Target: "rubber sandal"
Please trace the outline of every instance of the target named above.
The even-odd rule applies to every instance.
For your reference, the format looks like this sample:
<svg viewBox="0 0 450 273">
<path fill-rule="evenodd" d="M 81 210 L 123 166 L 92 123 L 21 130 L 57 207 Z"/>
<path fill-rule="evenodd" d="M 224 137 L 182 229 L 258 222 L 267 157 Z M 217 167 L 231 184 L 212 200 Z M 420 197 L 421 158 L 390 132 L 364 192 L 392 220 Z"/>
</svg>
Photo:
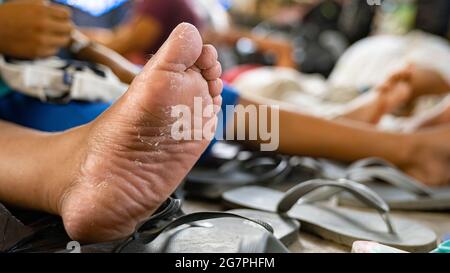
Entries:
<svg viewBox="0 0 450 273">
<path fill-rule="evenodd" d="M 15 217 L 0 203 L 0 252 L 5 252 L 14 247 L 15 244 L 24 238 L 30 236 L 33 232 L 31 228 L 26 226 Z"/>
<path fill-rule="evenodd" d="M 265 223 L 269 224 L 273 229 L 273 235 L 282 242 L 285 246 L 289 246 L 297 240 L 300 228 L 300 223 L 297 221 L 274 213 L 262 211 L 246 209 L 233 209 L 226 212 L 246 217 L 252 219 L 256 219 Z"/>
<path fill-rule="evenodd" d="M 143 233 L 137 233 L 122 245 L 117 248 L 115 252 L 126 253 L 239 253 L 287 253 L 290 251 L 272 234 L 273 230 L 270 225 L 257 220 L 252 219 L 235 214 L 222 212 L 200 212 L 182 216 L 171 222 L 156 232 L 151 234 Z"/>
<path fill-rule="evenodd" d="M 347 171 L 347 178 L 356 181 L 363 183 L 374 191 L 379 195 L 387 202 L 391 209 L 400 210 L 418 210 L 429 211 L 450 210 L 450 187 L 431 188 L 424 185 L 415 179 L 398 170 L 395 166 L 381 159 L 373 158 L 369 158 L 364 160 L 358 161 L 351 165 Z M 339 203 L 344 205 L 361 206 L 361 203 L 347 194 L 342 194 L 339 198 Z"/>
<path fill-rule="evenodd" d="M 431 251 L 436 245 L 436 234 L 430 229 L 411 221 L 400 219 L 390 219 L 388 205 L 377 195 L 364 185 L 344 179 L 338 181 L 317 179 L 301 183 L 285 193 L 266 188 L 254 186 L 240 188 L 224 193 L 223 200 L 227 203 L 235 206 L 273 212 L 288 216 L 301 222 L 303 230 L 312 233 L 329 240 L 349 246 L 356 240 L 374 241 L 405 250 L 414 252 Z M 376 209 L 382 217 L 373 213 L 363 212 L 341 207 L 333 207 L 317 203 L 306 203 L 304 196 L 322 187 L 336 187 L 349 192 L 368 206 Z"/>
<path fill-rule="evenodd" d="M 248 213 L 240 211 L 241 215 L 230 212 L 201 212 L 184 215 L 181 209 L 181 200 L 170 198 L 162 210 L 137 227 L 135 233 L 127 239 L 120 241 L 82 246 L 80 252 L 86 253 L 97 252 L 135 253 L 257 253 L 285 253 L 290 251 L 274 235 L 278 235 L 285 241 L 290 240 L 291 234 L 287 234 L 286 230 L 292 226 L 299 228 L 294 222 L 280 218 L 268 217 L 258 213 L 253 215 L 270 221 L 275 224 L 275 232 L 271 225 L 256 218 L 252 219 L 243 215 Z"/>
<path fill-rule="evenodd" d="M 15 215 L 20 215 L 20 218 L 25 220 L 27 224 L 25 224 L 11 213 L 7 208 L 0 204 L 0 231 L 2 231 L 0 239 L 0 252 L 18 253 L 29 252 L 71 252 L 65 250 L 71 240 L 65 231 L 64 226 L 60 217 L 55 216 L 32 211 L 24 211 L 26 210 L 15 211 Z M 161 206 L 150 219 L 139 225 L 139 230 L 156 230 L 165 224 L 181 214 L 181 201 L 173 198 L 168 198 Z M 81 251 L 88 253 L 108 253 L 113 252 L 115 248 L 123 242 L 122 240 L 104 243 L 79 246 Z"/>
<path fill-rule="evenodd" d="M 27 221 L 27 224 L 25 224 L 15 216 L 4 206 L 0 203 L 0 252 L 38 252 L 42 251 L 49 252 L 60 249 L 70 240 L 65 231 L 61 220 L 56 216 L 34 212 L 27 211 L 25 216 L 37 216 L 35 217 L 20 217 Z"/>
<path fill-rule="evenodd" d="M 375 158 L 367 158 L 356 162 L 348 166 L 327 160 L 319 159 L 310 159 L 313 164 L 310 163 L 314 170 L 316 177 L 335 180 L 343 178 L 358 182 L 363 183 L 382 197 L 393 210 L 433 211 L 450 210 L 450 186 L 445 187 L 433 188 L 428 187 L 422 183 L 400 171 L 393 165 L 383 159 Z M 327 199 L 341 191 L 340 189 L 322 189 L 308 197 L 316 201 Z M 339 196 L 339 204 L 351 206 L 361 207 L 363 204 L 348 194 L 345 193 Z"/>
<path fill-rule="evenodd" d="M 289 252 L 280 239 L 286 242 L 292 242 L 292 230 L 287 232 L 289 228 L 296 227 L 298 232 L 299 225 L 288 219 L 270 216 L 258 212 L 251 214 L 246 210 L 223 212 L 200 212 L 184 215 L 181 209 L 181 200 L 173 199 L 172 211 L 178 211 L 171 221 L 165 221 L 162 225 L 160 220 L 156 221 L 149 220 L 136 229 L 135 234 L 119 245 L 113 252 L 140 252 L 163 253 L 205 253 L 209 252 L 218 253 L 284 253 Z M 154 225 L 155 221 L 158 225 Z"/>
<path fill-rule="evenodd" d="M 6 207 L 0 205 L 0 230 L 3 237 L 0 237 L 0 252 L 20 253 L 27 252 L 55 252 L 64 253 L 71 252 L 75 249 L 64 249 L 72 243 L 76 243 L 75 250 L 80 253 L 140 252 L 138 253 L 159 252 L 228 252 L 251 253 L 285 253 L 290 251 L 272 234 L 274 231 L 271 225 L 264 222 L 236 214 L 219 212 L 203 212 L 184 215 L 181 209 L 181 200 L 169 198 L 157 211 L 152 217 L 138 226 L 135 233 L 127 239 L 95 244 L 81 245 L 70 240 L 65 231 L 62 223 L 58 217 L 46 216 L 28 226 L 12 215 Z M 281 219 L 272 218 L 269 219 L 277 225 L 277 229 L 281 227 L 280 233 L 284 240 L 288 240 L 289 234 L 284 234 L 286 227 L 293 222 L 287 219 L 285 226 Z M 293 226 L 299 227 L 294 222 Z"/>
<path fill-rule="evenodd" d="M 234 156 L 226 158 L 212 154 L 200 164 L 196 165 L 187 176 L 183 189 L 187 197 L 205 199 L 219 199 L 224 192 L 231 189 L 243 186 L 252 185 L 262 185 L 275 184 L 283 180 L 290 173 L 289 158 L 281 155 L 249 151 L 237 151 Z M 220 145 L 224 145 L 231 149 L 229 144 L 225 144 L 221 143 Z"/>
</svg>

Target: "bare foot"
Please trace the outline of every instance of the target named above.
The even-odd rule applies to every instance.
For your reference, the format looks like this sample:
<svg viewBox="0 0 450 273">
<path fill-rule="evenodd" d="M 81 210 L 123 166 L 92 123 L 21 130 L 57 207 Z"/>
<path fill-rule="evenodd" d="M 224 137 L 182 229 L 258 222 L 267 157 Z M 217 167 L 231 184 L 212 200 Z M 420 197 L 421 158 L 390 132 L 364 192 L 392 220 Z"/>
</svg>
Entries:
<svg viewBox="0 0 450 273">
<path fill-rule="evenodd" d="M 385 114 L 392 113 L 408 103 L 412 94 L 412 89 L 408 79 L 410 75 L 409 69 L 404 69 L 390 76 L 388 80 L 369 93 L 360 97 L 350 104 L 351 111 L 341 117 L 372 124 L 377 124 Z"/>
<path fill-rule="evenodd" d="M 107 241 L 122 238 L 133 233 L 137 225 L 153 214 L 160 205 L 176 188 L 208 145 L 209 139 L 175 141 L 170 134 L 174 120 L 171 116 L 171 107 L 178 105 L 186 105 L 193 109 L 194 97 L 203 98 L 203 105 L 220 105 L 222 85 L 220 78 L 221 68 L 217 60 L 217 53 L 212 46 L 203 46 L 201 37 L 196 28 L 188 24 L 181 24 L 173 32 L 164 45 L 136 78 L 125 95 L 113 106 L 90 125 L 80 128 L 87 131 L 84 143 L 80 144 L 81 157 L 75 173 L 75 178 L 66 188 L 60 199 L 58 210 L 63 219 L 66 230 L 72 239 L 87 242 Z M 203 120 L 217 122 L 216 116 Z"/>
<path fill-rule="evenodd" d="M 413 148 L 406 164 L 401 167 L 405 172 L 426 184 L 430 186 L 442 186 L 450 184 L 450 126 L 443 126 L 418 132 L 411 135 L 413 139 Z"/>
<path fill-rule="evenodd" d="M 416 131 L 432 127 L 441 125 L 450 124 L 450 97 L 449 97 L 443 101 L 438 105 L 432 109 L 411 118 L 405 122 L 405 131 L 410 132 Z"/>
</svg>

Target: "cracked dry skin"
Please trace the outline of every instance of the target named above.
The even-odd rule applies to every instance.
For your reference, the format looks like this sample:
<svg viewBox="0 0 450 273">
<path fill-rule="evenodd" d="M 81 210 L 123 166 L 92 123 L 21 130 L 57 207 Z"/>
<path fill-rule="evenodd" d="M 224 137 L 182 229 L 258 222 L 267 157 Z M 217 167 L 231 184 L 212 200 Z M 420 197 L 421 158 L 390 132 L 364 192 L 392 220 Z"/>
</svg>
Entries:
<svg viewBox="0 0 450 273">
<path fill-rule="evenodd" d="M 195 97 L 202 98 L 203 106 L 220 106 L 222 85 L 220 78 L 221 70 L 216 51 L 212 46 L 204 45 L 196 28 L 188 24 L 181 24 L 176 28 L 163 46 L 131 84 L 130 88 L 116 103 L 89 126 L 87 139 L 82 148 L 80 162 L 77 166 L 75 178 L 60 197 L 59 212 L 62 216 L 66 230 L 72 239 L 87 242 L 109 241 L 125 237 L 134 232 L 137 225 L 152 215 L 159 206 L 176 188 L 209 144 L 209 139 L 176 141 L 171 137 L 170 129 L 175 120 L 170 115 L 170 109 L 177 105 L 187 105 L 192 109 Z M 193 117 L 217 123 L 217 117 L 213 114 L 211 118 Z"/>
</svg>

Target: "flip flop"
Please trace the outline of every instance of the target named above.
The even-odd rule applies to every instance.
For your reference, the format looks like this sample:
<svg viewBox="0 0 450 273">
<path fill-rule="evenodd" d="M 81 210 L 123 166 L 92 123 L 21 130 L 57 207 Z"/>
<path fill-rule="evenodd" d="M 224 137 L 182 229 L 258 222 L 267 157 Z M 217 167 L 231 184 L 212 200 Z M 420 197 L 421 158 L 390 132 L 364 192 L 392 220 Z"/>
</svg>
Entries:
<svg viewBox="0 0 450 273">
<path fill-rule="evenodd" d="M 391 209 L 402 210 L 414 210 L 431 211 L 450 210 L 450 186 L 437 188 L 431 188 L 426 186 L 412 177 L 405 174 L 389 163 L 381 159 L 375 158 L 369 158 L 364 160 L 358 161 L 348 167 L 346 178 L 363 183 L 379 195 L 389 205 Z M 339 198 L 339 203 L 344 205 L 361 206 L 361 203 L 347 194 L 342 194 Z"/>
<path fill-rule="evenodd" d="M 65 249 L 68 244 L 71 240 L 65 231 L 63 223 L 60 217 L 33 211 L 23 210 L 15 211 L 15 215 L 19 215 L 22 221 L 13 215 L 7 208 L 0 204 L 0 252 L 16 253 L 33 252 L 70 252 Z M 169 198 L 161 206 L 153 216 L 147 221 L 140 225 L 140 229 L 145 230 L 157 229 L 180 214 L 181 201 L 173 198 Z M 111 253 L 123 240 L 111 242 L 81 246 L 79 247 L 86 253 Z"/>
<path fill-rule="evenodd" d="M 3 237 L 0 237 L 0 252 L 54 252 L 65 253 L 69 252 L 88 253 L 135 252 L 142 253 L 165 252 L 180 253 L 184 252 L 195 253 L 213 252 L 264 253 L 284 253 L 289 252 L 282 242 L 275 237 L 272 226 L 262 221 L 243 216 L 249 212 L 240 211 L 241 215 L 225 212 L 201 212 L 181 216 L 181 200 L 169 198 L 151 218 L 139 225 L 134 234 L 127 239 L 103 243 L 83 245 L 71 241 L 67 235 L 60 219 L 52 216 L 45 217 L 29 226 L 24 224 L 10 213 L 5 207 L 0 206 L 0 230 Z M 290 227 L 298 228 L 298 224 L 292 221 L 256 213 L 258 217 L 270 220 L 278 230 L 276 234 L 286 241 L 292 240 L 292 229 L 289 234 L 285 231 Z"/>
<path fill-rule="evenodd" d="M 184 215 L 181 209 L 181 200 L 172 198 L 167 201 L 163 210 L 139 226 L 134 234 L 124 241 L 83 246 L 80 251 L 87 253 L 106 248 L 111 252 L 122 253 L 288 253 L 289 251 L 276 236 L 280 236 L 285 242 L 291 240 L 291 235 L 286 232 L 287 228 L 300 227 L 291 221 L 265 215 L 261 213 L 250 214 L 246 211 L 238 211 L 241 215 L 230 212 L 200 212 Z M 269 224 L 259 219 L 244 216 L 251 215 L 271 221 L 274 225 L 277 231 Z"/>
<path fill-rule="evenodd" d="M 285 246 L 289 246 L 297 240 L 300 228 L 300 223 L 297 221 L 274 213 L 262 211 L 246 209 L 233 209 L 226 212 L 246 217 L 252 219 L 256 219 L 265 223 L 269 224 L 273 229 L 273 235 L 282 242 Z"/>
<path fill-rule="evenodd" d="M 143 233 L 137 234 L 117 248 L 115 252 L 126 253 L 239 253 L 287 253 L 290 251 L 272 234 L 273 230 L 271 226 L 260 221 L 252 219 L 235 214 L 223 212 L 202 212 L 185 215 L 180 217 L 165 226 L 157 232 L 150 235 Z"/>
<path fill-rule="evenodd" d="M 19 241 L 29 236 L 33 233 L 32 228 L 28 227 L 15 217 L 0 203 L 0 252 L 5 252 L 12 248 Z"/>
<path fill-rule="evenodd" d="M 19 213 L 25 221 L 26 219 L 27 225 L 15 216 L 4 206 L 0 203 L 0 253 L 5 252 L 23 252 L 23 250 L 27 250 L 29 252 L 52 252 L 65 246 L 66 242 L 70 241 L 70 239 L 64 230 L 62 222 L 58 217 L 51 215 L 27 211 L 28 212 Z"/>
<path fill-rule="evenodd" d="M 260 185 L 275 184 L 283 180 L 290 172 L 289 158 L 281 155 L 256 152 L 243 150 L 236 152 L 233 156 L 226 158 L 226 156 L 212 154 L 202 162 L 194 167 L 187 176 L 183 189 L 188 197 L 214 200 L 219 199 L 224 192 L 231 189 L 243 186 L 252 185 Z M 220 143 L 226 148 L 235 147 L 228 144 Z"/>
<path fill-rule="evenodd" d="M 172 206 L 172 212 L 178 208 L 178 216 L 162 225 L 156 226 L 150 220 L 137 228 L 137 232 L 126 241 L 115 248 L 114 252 L 176 253 L 285 253 L 290 251 L 284 246 L 293 242 L 300 225 L 294 221 L 273 214 L 256 211 L 244 210 L 236 210 L 225 212 L 200 212 L 184 215 L 181 209 L 181 200 L 175 199 Z"/>
<path fill-rule="evenodd" d="M 301 183 L 285 193 L 262 187 L 253 186 L 236 189 L 224 193 L 223 200 L 228 204 L 240 207 L 279 213 L 300 221 L 304 230 L 329 240 L 349 246 L 356 240 L 374 241 L 394 247 L 413 252 L 431 251 L 436 245 L 436 234 L 430 229 L 411 221 L 400 219 L 390 220 L 388 205 L 377 195 L 364 185 L 344 179 L 338 181 L 317 179 Z M 380 217 L 373 213 L 365 212 L 339 207 L 333 207 L 317 203 L 306 203 L 303 197 L 321 187 L 336 187 L 349 192 L 368 206 L 376 209 L 382 217 Z"/>
</svg>

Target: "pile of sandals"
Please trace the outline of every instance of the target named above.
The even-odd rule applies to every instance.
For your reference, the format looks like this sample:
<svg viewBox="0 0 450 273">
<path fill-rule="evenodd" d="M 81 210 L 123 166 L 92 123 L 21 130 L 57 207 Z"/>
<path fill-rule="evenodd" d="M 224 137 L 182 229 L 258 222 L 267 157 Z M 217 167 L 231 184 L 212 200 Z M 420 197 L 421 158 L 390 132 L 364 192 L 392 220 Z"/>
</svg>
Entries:
<svg viewBox="0 0 450 273">
<path fill-rule="evenodd" d="M 106 243 L 78 245 L 76 252 L 91 253 L 131 252 L 136 253 L 289 253 L 288 247 L 298 239 L 299 231 L 312 234 L 337 243 L 350 246 L 356 241 L 371 241 L 410 252 L 428 252 L 436 248 L 438 239 L 434 231 L 416 222 L 391 216 L 389 209 L 419 211 L 437 211 L 450 209 L 450 187 L 436 190 L 427 187 L 383 160 L 375 158 L 366 159 L 347 165 L 321 159 L 295 157 L 247 150 L 236 144 L 221 142 L 190 171 L 177 195 L 209 202 L 220 202 L 232 210 L 221 212 L 200 212 L 188 214 L 184 213 L 182 207 L 183 200 L 174 195 L 165 202 L 154 215 L 137 227 L 134 234 L 125 239 Z M 59 217 L 7 207 L 0 204 L 0 252 L 73 252 L 71 241 Z M 375 211 L 359 210 L 360 206 L 367 206 Z M 330 203 L 330 199 L 336 201 L 338 205 Z"/>
</svg>

